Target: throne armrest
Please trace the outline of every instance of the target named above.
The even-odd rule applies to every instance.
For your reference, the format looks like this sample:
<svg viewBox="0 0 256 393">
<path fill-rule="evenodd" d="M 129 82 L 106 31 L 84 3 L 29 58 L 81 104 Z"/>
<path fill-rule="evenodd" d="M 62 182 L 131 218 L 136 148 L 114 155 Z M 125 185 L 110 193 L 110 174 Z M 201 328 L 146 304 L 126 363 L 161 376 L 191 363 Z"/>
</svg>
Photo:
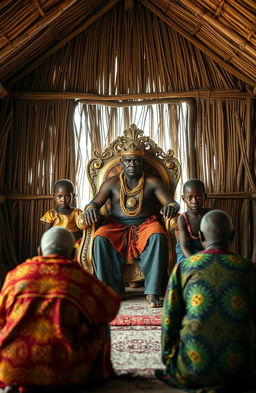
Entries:
<svg viewBox="0 0 256 393">
<path fill-rule="evenodd" d="M 173 268 L 176 262 L 177 258 L 175 248 L 176 243 L 178 234 L 178 226 L 177 221 L 180 214 L 178 213 L 175 217 L 167 219 L 163 219 L 163 223 L 165 227 L 168 237 L 168 241 L 169 245 L 168 250 L 169 248 L 169 254 L 167 270 L 168 276 L 170 275 Z"/>
<path fill-rule="evenodd" d="M 94 233 L 96 229 L 96 225 L 95 224 L 89 225 L 85 223 L 84 214 L 82 213 L 77 217 L 76 222 L 77 227 L 83 231 L 83 234 L 77 257 L 79 264 L 87 271 L 93 274 L 94 270 L 93 268 L 92 255 L 92 242 Z"/>
<path fill-rule="evenodd" d="M 167 219 L 163 219 L 163 222 L 166 230 L 168 234 L 169 234 L 174 231 L 175 231 L 175 235 L 177 234 L 178 230 L 178 219 L 180 215 L 178 212 L 175 217 Z"/>
<path fill-rule="evenodd" d="M 77 227 L 81 230 L 85 230 L 89 227 L 90 227 L 89 225 L 85 223 L 84 214 L 85 213 L 81 213 L 76 219 L 76 223 Z"/>
</svg>

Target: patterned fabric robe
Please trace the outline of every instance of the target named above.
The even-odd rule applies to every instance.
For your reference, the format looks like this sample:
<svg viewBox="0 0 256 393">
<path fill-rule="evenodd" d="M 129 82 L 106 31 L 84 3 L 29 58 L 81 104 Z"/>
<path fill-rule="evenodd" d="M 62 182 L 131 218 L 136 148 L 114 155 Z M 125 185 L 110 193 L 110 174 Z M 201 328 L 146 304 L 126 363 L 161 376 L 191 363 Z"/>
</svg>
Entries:
<svg viewBox="0 0 256 393">
<path fill-rule="evenodd" d="M 26 261 L 7 274 L 0 296 L 0 387 L 15 384 L 25 388 L 31 386 L 59 387 L 82 384 L 90 380 L 98 380 L 106 378 L 111 375 L 113 371 L 110 359 L 110 341 L 107 323 L 115 317 L 118 311 L 120 303 L 120 297 L 113 290 L 93 276 L 83 270 L 78 264 L 64 257 L 53 255 L 45 257 L 35 257 Z"/>
<path fill-rule="evenodd" d="M 176 265 L 170 278 L 164 303 L 162 325 L 162 358 L 166 368 L 167 375 L 163 379 L 180 388 L 192 392 L 201 392 L 214 391 L 210 389 L 231 385 L 234 381 L 236 385 L 239 378 L 245 383 L 250 382 L 255 372 L 256 337 L 255 322 L 255 304 L 256 282 L 254 265 L 251 261 L 240 256 L 221 250 L 209 250 L 195 254 Z"/>
</svg>

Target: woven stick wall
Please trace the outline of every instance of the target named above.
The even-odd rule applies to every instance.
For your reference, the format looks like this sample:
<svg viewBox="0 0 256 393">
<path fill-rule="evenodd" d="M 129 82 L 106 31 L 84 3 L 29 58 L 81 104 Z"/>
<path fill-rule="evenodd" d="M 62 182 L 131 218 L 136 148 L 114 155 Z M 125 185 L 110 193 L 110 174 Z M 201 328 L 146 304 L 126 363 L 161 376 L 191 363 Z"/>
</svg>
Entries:
<svg viewBox="0 0 256 393">
<path fill-rule="evenodd" d="M 195 159 L 196 163 L 195 174 L 204 181 L 207 186 L 207 192 L 217 195 L 217 198 L 209 200 L 208 206 L 226 211 L 232 217 L 236 231 L 234 245 L 233 249 L 244 255 L 256 257 L 256 248 L 252 238 L 255 236 L 255 216 L 253 212 L 255 201 L 245 197 L 241 191 L 249 190 L 256 196 L 255 168 L 253 164 L 253 159 L 255 140 L 255 124 L 252 123 L 252 111 L 251 100 L 249 99 L 242 102 L 238 102 L 226 100 L 206 101 L 201 100 L 197 104 L 197 128 L 195 138 Z M 231 193 L 228 198 L 221 194 Z"/>
<path fill-rule="evenodd" d="M 15 242 L 11 247 L 16 249 L 18 262 L 34 255 L 37 249 L 43 230 L 43 226 L 39 221 L 40 215 L 53 206 L 52 195 L 54 182 L 58 179 L 68 177 L 71 181 L 75 179 L 75 162 L 73 133 L 71 129 L 72 105 L 69 101 L 35 102 L 18 101 L 14 103 L 13 131 L 9 136 L 6 164 L 5 192 L 7 193 L 7 204 Z"/>
<path fill-rule="evenodd" d="M 74 181 L 76 168 L 79 163 L 75 161 L 73 131 L 71 120 L 74 105 L 68 92 L 72 92 L 78 95 L 82 92 L 92 94 L 92 104 L 97 94 L 129 94 L 125 106 L 137 99 L 147 100 L 147 93 L 155 93 L 154 99 L 158 100 L 158 92 L 175 92 L 186 91 L 189 98 L 189 90 L 201 89 L 208 90 L 210 96 L 211 89 L 221 89 L 226 99 L 215 101 L 210 98 L 195 101 L 195 115 L 189 128 L 194 130 L 187 138 L 189 157 L 187 165 L 192 176 L 200 177 L 205 181 L 208 191 L 217 194 L 215 204 L 232 214 L 238 235 L 245 228 L 242 239 L 237 236 L 234 248 L 244 255 L 252 255 L 252 241 L 256 231 L 252 222 L 248 225 L 248 217 L 252 216 L 253 203 L 248 199 L 255 190 L 253 181 L 256 169 L 251 166 L 253 152 L 247 148 L 254 145 L 255 141 L 252 118 L 253 114 L 252 98 L 239 97 L 239 91 L 245 85 L 197 49 L 188 41 L 143 7 L 135 7 L 125 12 L 121 5 L 107 13 L 93 25 L 18 83 L 13 88 L 23 93 L 23 99 L 15 100 L 2 114 L 4 127 L 2 135 L 5 140 L 4 148 L 6 153 L 1 160 L 1 171 L 5 173 L 5 187 L 0 191 L 7 195 L 8 202 L 4 205 L 8 215 L 15 241 L 9 249 L 17 249 L 17 262 L 34 253 L 42 231 L 39 222 L 40 215 L 49 208 L 53 182 L 62 177 L 67 177 Z M 39 91 L 42 97 L 54 93 L 48 101 L 25 100 L 26 91 Z M 90 128 L 95 140 L 99 137 L 95 119 L 92 115 L 90 121 Z M 54 92 L 65 93 L 61 101 L 55 99 Z M 3 228 L 7 219 L 5 215 L 0 215 L 0 223 Z M 225 199 L 222 192 L 231 193 L 235 199 Z M 8 256 L 7 249 L 1 255 L 3 265 Z M 170 141 L 175 139 L 175 126 L 171 131 Z M 241 193 L 247 199 L 241 202 Z M 115 118 L 115 108 L 110 114 Z M 122 99 L 118 98 L 117 104 L 122 103 Z M 237 115 L 240 123 L 237 129 L 237 119 Z M 220 195 L 224 198 L 219 202 Z M 242 152 L 241 146 L 245 146 Z"/>
</svg>

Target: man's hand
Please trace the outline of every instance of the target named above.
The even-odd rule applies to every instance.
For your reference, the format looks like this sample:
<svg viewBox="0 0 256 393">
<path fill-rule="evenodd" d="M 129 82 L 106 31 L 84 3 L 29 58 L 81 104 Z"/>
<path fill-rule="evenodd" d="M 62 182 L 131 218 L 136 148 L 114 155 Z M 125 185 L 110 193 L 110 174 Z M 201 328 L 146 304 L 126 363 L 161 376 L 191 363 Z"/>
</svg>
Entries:
<svg viewBox="0 0 256 393">
<path fill-rule="evenodd" d="M 173 204 L 166 204 L 160 211 L 161 215 L 162 213 L 163 218 L 167 219 L 175 217 L 178 212 L 178 207 L 177 207 Z"/>
<path fill-rule="evenodd" d="M 92 224 L 97 222 L 98 221 L 100 217 L 100 213 L 98 209 L 94 206 L 89 206 L 85 208 L 84 215 L 85 223 L 88 225 L 92 225 Z"/>
</svg>

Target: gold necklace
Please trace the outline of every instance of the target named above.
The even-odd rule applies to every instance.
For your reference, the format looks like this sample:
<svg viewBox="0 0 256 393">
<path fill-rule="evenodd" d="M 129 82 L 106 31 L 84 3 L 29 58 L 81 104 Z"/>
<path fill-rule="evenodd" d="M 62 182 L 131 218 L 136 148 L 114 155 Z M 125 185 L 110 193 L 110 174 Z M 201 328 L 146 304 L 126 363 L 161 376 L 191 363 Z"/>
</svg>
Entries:
<svg viewBox="0 0 256 393">
<path fill-rule="evenodd" d="M 120 205 L 122 212 L 128 216 L 137 216 L 141 211 L 143 199 L 144 183 L 144 172 L 142 172 L 142 175 L 136 187 L 135 187 L 131 190 L 128 188 L 124 174 L 123 170 L 119 175 L 120 183 Z M 135 197 L 133 196 L 138 195 L 138 206 L 134 209 L 136 210 L 127 210 L 127 209 L 125 205 L 125 198 L 127 207 L 133 208 L 137 205 L 137 201 Z"/>
</svg>

